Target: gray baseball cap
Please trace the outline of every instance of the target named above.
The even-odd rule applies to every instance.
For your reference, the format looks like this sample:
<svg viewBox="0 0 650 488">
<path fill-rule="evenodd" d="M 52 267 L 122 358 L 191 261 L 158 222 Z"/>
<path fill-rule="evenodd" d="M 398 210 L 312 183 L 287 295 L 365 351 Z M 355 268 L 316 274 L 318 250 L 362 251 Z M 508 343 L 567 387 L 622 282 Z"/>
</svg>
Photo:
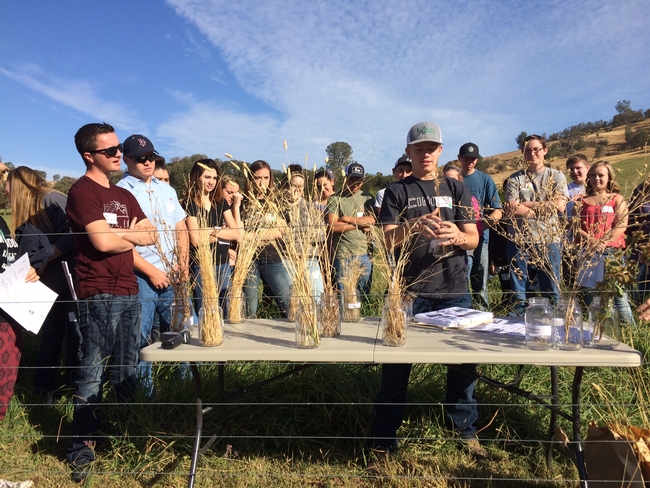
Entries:
<svg viewBox="0 0 650 488">
<path fill-rule="evenodd" d="M 407 146 L 413 144 L 424 142 L 432 142 L 442 144 L 442 140 L 440 128 L 437 124 L 430 122 L 421 122 L 411 127 L 407 136 Z"/>
</svg>

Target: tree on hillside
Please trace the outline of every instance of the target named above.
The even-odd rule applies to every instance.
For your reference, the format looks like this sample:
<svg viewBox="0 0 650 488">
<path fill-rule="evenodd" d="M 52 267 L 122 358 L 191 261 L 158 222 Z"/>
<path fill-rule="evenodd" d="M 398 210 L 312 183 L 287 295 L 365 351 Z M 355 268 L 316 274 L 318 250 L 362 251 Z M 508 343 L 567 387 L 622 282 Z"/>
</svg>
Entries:
<svg viewBox="0 0 650 488">
<path fill-rule="evenodd" d="M 61 179 L 61 176 L 59 174 L 55 174 L 54 176 L 53 174 L 53 182 L 56 183 Z"/>
<path fill-rule="evenodd" d="M 623 114 L 632 110 L 631 107 L 631 102 L 628 100 L 621 100 L 616 103 L 615 108 L 618 114 Z"/>
<path fill-rule="evenodd" d="M 338 177 L 341 173 L 341 169 L 342 169 L 353 161 L 352 158 L 353 151 L 351 146 L 346 142 L 339 141 L 331 144 L 325 149 L 328 157 L 326 165 L 326 168 L 330 170 Z"/>
<path fill-rule="evenodd" d="M 617 127 L 623 125 L 634 123 L 643 120 L 643 113 L 641 109 L 636 111 L 631 108 L 630 100 L 623 100 L 616 103 L 615 108 L 618 113 L 613 117 L 612 122 L 612 127 Z"/>
<path fill-rule="evenodd" d="M 35 170 L 36 173 L 43 178 L 44 181 L 48 180 L 47 179 L 47 173 L 45 171 L 39 170 Z"/>
<path fill-rule="evenodd" d="M 64 176 L 55 183 L 53 187 L 54 189 L 67 195 L 71 186 L 78 180 L 68 176 Z"/>
<path fill-rule="evenodd" d="M 633 150 L 635 149 L 642 148 L 650 142 L 650 136 L 646 130 L 641 128 L 636 130 L 633 129 L 629 126 L 627 126 L 625 132 L 625 138 L 627 147 Z"/>
<path fill-rule="evenodd" d="M 525 138 L 529 135 L 525 132 L 523 131 L 516 137 L 515 141 L 516 139 L 517 146 L 519 150 L 522 150 L 524 146 L 524 144 Z"/>
</svg>

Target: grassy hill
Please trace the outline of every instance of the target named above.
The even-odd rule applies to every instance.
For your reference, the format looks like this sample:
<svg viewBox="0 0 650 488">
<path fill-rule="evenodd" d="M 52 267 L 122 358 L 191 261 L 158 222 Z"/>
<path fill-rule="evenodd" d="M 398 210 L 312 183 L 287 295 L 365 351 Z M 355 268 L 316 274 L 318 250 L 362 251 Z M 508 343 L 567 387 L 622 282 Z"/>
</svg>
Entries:
<svg viewBox="0 0 650 488">
<path fill-rule="evenodd" d="M 576 151 L 587 155 L 590 161 L 606 160 L 613 164 L 617 172 L 617 178 L 624 194 L 628 196 L 636 185 L 648 177 L 648 169 L 647 165 L 650 160 L 650 148 L 635 150 L 625 150 L 625 125 L 616 128 L 601 131 L 586 135 L 584 139 L 587 144 L 595 146 L 598 141 L 607 141 L 604 156 L 595 158 L 595 147 L 588 147 L 584 150 Z M 491 175 L 495 182 L 499 187 L 508 176 L 524 166 L 522 154 L 518 150 L 484 158 L 488 163 L 487 173 Z M 550 166 L 566 173 L 566 157 L 558 157 L 548 160 Z M 642 129 L 650 131 L 650 118 L 630 126 L 635 130 Z M 558 141 L 549 142 L 549 146 L 558 145 Z"/>
</svg>

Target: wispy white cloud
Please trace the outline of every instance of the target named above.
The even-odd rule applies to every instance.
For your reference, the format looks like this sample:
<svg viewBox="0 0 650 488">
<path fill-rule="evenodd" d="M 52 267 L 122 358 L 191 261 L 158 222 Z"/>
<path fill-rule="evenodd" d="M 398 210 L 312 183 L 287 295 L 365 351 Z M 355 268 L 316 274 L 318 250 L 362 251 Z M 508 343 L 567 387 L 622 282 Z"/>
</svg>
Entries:
<svg viewBox="0 0 650 488">
<path fill-rule="evenodd" d="M 29 63 L 21 66 L 17 69 L 10 70 L 0 66 L 0 74 L 21 84 L 63 105 L 90 116 L 97 120 L 105 120 L 120 129 L 127 131 L 142 129 L 145 125 L 137 116 L 135 112 L 123 103 L 105 100 L 98 95 L 96 86 L 85 80 L 76 80 L 64 79 L 45 72 L 37 65 Z"/>
<path fill-rule="evenodd" d="M 615 2 L 585 0 L 569 2 L 551 1 L 525 3 L 510 1 L 433 2 L 429 0 L 378 3 L 368 0 L 315 2 L 167 0 L 177 13 L 190 21 L 217 47 L 239 85 L 270 108 L 266 115 L 218 109 L 212 102 L 197 100 L 189 111 L 173 119 L 179 123 L 203 105 L 226 134 L 237 133 L 225 119 L 272 127 L 269 138 L 295 138 L 298 153 L 320 150 L 335 139 L 350 142 L 358 159 L 374 146 L 372 157 L 392 162 L 403 148 L 405 132 L 412 123 L 429 118 L 441 124 L 447 143 L 446 156 L 453 159 L 457 146 L 469 140 L 480 143 L 485 155 L 511 149 L 518 131 L 562 130 L 566 125 L 582 121 L 583 105 L 616 103 L 618 79 L 629 76 L 624 85 L 634 93 L 641 93 L 649 78 L 647 13 L 642 3 L 631 0 Z M 261 151 L 272 150 L 272 141 L 265 136 L 255 143 Z M 164 127 L 175 130 L 169 122 Z"/>
</svg>

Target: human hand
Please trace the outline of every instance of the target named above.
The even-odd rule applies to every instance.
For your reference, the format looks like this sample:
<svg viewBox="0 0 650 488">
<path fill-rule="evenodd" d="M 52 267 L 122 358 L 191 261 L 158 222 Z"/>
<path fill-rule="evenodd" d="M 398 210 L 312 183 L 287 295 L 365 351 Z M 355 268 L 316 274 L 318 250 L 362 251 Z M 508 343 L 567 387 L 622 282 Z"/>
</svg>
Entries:
<svg viewBox="0 0 650 488">
<path fill-rule="evenodd" d="M 162 289 L 167 288 L 170 284 L 170 280 L 165 272 L 155 267 L 155 271 L 152 271 L 149 275 L 149 280 L 155 289 Z"/>
<path fill-rule="evenodd" d="M 40 278 L 36 270 L 32 267 L 31 266 L 26 276 L 25 281 L 26 283 L 35 282 L 39 280 Z"/>
<path fill-rule="evenodd" d="M 650 320 L 650 297 L 649 299 L 642 303 L 637 309 L 639 313 L 639 319 L 646 321 Z"/>
</svg>

